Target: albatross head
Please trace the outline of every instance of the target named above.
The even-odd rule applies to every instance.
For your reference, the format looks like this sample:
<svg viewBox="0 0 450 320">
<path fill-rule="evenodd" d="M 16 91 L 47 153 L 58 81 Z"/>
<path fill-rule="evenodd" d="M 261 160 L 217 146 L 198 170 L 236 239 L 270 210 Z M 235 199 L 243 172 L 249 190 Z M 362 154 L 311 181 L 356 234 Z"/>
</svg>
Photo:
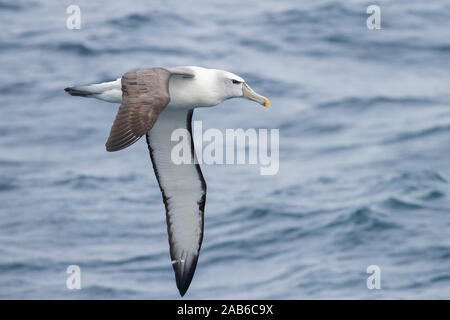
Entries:
<svg viewBox="0 0 450 320">
<path fill-rule="evenodd" d="M 269 100 L 265 97 L 256 93 L 245 81 L 245 80 L 237 75 L 227 71 L 215 69 L 207 69 L 199 67 L 179 67 L 170 69 L 173 75 L 170 80 L 169 87 L 172 105 L 189 105 L 197 107 L 208 107 L 217 105 L 228 99 L 235 98 L 246 98 L 267 107 L 269 106 Z"/>
<path fill-rule="evenodd" d="M 222 93 L 224 98 L 223 100 L 239 97 L 243 97 L 256 102 L 266 107 L 270 106 L 269 105 L 269 100 L 265 97 L 256 93 L 242 78 L 230 72 L 222 70 L 214 70 L 219 84 L 219 89 Z"/>
</svg>

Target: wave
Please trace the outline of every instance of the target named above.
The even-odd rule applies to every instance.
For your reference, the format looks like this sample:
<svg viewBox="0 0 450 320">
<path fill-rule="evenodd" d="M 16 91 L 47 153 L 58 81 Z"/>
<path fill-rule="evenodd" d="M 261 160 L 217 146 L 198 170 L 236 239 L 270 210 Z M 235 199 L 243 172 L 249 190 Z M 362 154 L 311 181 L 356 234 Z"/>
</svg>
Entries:
<svg viewBox="0 0 450 320">
<path fill-rule="evenodd" d="M 161 54 L 179 56 L 186 56 L 184 55 L 194 56 L 201 55 L 193 50 L 186 49 L 179 46 L 174 46 L 142 45 L 144 46 L 109 47 L 105 46 L 96 48 L 90 45 L 83 43 L 63 42 L 56 44 L 44 44 L 39 46 L 40 49 L 53 52 L 58 51 L 65 53 L 73 54 L 81 56 L 94 56 L 110 54 L 114 55 L 119 54 L 130 54 L 130 52 L 137 53 L 142 52 L 152 54 Z"/>
<path fill-rule="evenodd" d="M 1 181 L 0 182 L 0 192 L 2 192 L 11 191 L 20 188 L 12 182 L 12 180 L 7 181 L 3 180 Z"/>
<path fill-rule="evenodd" d="M 383 202 L 384 206 L 390 209 L 401 210 L 416 210 L 425 208 L 422 205 L 409 201 L 404 200 L 397 197 L 390 197 Z"/>
<path fill-rule="evenodd" d="M 45 264 L 37 264 L 30 261 L 26 261 L 28 262 L 16 262 L 4 263 L 0 263 L 0 272 L 16 272 L 21 271 L 25 272 L 38 271 L 43 271 L 48 269 L 48 266 Z"/>
<path fill-rule="evenodd" d="M 193 20 L 189 19 L 185 16 L 180 15 L 173 12 L 163 11 L 153 11 L 146 13 L 134 13 L 121 17 L 108 20 L 105 23 L 113 27 L 116 27 L 122 31 L 123 28 L 127 28 L 134 29 L 146 26 L 147 27 L 151 27 L 154 29 L 160 27 L 169 26 L 172 28 L 177 27 L 183 27 L 190 26 L 196 22 Z"/>
<path fill-rule="evenodd" d="M 119 183 L 119 184 L 132 182 L 136 180 L 136 178 L 134 175 L 114 177 L 101 176 L 87 175 L 83 174 L 79 174 L 68 178 L 62 179 L 57 180 L 52 183 L 52 185 L 57 186 L 69 186 L 75 189 L 94 189 L 102 186 L 102 185 L 114 183 Z"/>
<path fill-rule="evenodd" d="M 336 108 L 358 108 L 360 111 L 362 107 L 365 109 L 379 106 L 380 105 L 396 105 L 401 107 L 406 106 L 410 107 L 413 106 L 420 106 L 434 104 L 432 105 L 439 103 L 436 100 L 423 97 L 401 97 L 379 96 L 367 98 L 359 97 L 347 97 L 342 99 L 321 103 L 316 106 L 319 108 L 327 109 Z"/>
<path fill-rule="evenodd" d="M 445 194 L 442 192 L 438 190 L 431 190 L 433 191 L 429 191 L 428 193 L 421 197 L 421 200 L 429 201 L 433 200 L 437 200 L 442 198 L 445 197 Z"/>
<path fill-rule="evenodd" d="M 266 13 L 264 23 L 278 27 L 300 27 L 304 25 L 312 25 L 323 24 L 328 25 L 336 20 L 341 21 L 344 15 L 347 19 L 360 19 L 361 13 L 357 10 L 359 6 L 348 6 L 343 3 L 338 3 L 334 2 L 334 3 L 319 4 L 305 7 L 305 9 L 291 9 L 275 12 Z"/>
<path fill-rule="evenodd" d="M 381 142 L 383 144 L 390 144 L 402 142 L 415 139 L 418 139 L 438 134 L 446 133 L 450 131 L 450 124 L 448 125 L 435 125 L 431 127 L 425 129 L 413 131 L 405 133 L 398 134 L 398 135 L 392 138 L 386 139 Z"/>
<path fill-rule="evenodd" d="M 351 232 L 360 232 L 360 236 L 364 237 L 365 232 L 377 232 L 385 230 L 394 229 L 398 229 L 402 227 L 395 222 L 388 220 L 390 219 L 388 215 L 372 209 L 368 207 L 362 207 L 341 215 L 326 226 L 326 228 L 332 229 L 340 227 L 350 228 Z"/>
</svg>

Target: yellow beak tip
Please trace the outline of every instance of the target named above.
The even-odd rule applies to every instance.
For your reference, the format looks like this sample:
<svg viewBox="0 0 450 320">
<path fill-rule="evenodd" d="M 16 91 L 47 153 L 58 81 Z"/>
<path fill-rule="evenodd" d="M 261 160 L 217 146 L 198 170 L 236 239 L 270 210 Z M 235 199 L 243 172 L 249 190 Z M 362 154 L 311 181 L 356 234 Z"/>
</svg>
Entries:
<svg viewBox="0 0 450 320">
<path fill-rule="evenodd" d="M 264 106 L 267 108 L 269 105 L 269 101 L 266 97 L 265 99 Z"/>
</svg>

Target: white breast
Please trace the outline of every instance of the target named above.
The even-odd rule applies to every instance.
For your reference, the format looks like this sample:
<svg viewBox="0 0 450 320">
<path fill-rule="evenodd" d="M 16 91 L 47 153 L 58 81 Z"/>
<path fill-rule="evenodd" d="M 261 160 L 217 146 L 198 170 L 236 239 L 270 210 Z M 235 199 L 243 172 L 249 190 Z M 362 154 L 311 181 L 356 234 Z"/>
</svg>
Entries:
<svg viewBox="0 0 450 320">
<path fill-rule="evenodd" d="M 187 78 L 175 75 L 170 78 L 169 85 L 170 102 L 168 106 L 170 108 L 178 108 L 191 109 L 197 107 L 207 107 L 214 106 L 222 102 L 222 98 L 217 88 L 217 81 L 215 74 L 212 70 L 198 67 L 192 67 L 194 71 L 195 75 L 193 78 Z"/>
</svg>

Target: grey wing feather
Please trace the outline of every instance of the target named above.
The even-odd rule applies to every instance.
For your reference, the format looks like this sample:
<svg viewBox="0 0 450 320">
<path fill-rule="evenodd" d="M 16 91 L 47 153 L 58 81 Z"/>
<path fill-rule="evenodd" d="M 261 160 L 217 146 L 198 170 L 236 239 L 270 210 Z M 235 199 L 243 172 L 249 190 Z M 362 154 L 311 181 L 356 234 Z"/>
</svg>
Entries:
<svg viewBox="0 0 450 320">
<path fill-rule="evenodd" d="M 191 68 L 187 67 L 175 67 L 173 68 L 169 68 L 168 70 L 172 75 L 176 75 L 181 76 L 185 78 L 193 78 L 195 75 Z"/>
<path fill-rule="evenodd" d="M 122 78 L 122 103 L 117 114 L 109 135 L 106 145 L 107 151 L 117 151 L 125 148 L 136 142 L 152 128 L 162 110 L 166 107 L 170 100 L 168 88 L 168 82 L 171 74 L 168 70 L 161 68 L 150 68 L 126 73 Z"/>
</svg>

